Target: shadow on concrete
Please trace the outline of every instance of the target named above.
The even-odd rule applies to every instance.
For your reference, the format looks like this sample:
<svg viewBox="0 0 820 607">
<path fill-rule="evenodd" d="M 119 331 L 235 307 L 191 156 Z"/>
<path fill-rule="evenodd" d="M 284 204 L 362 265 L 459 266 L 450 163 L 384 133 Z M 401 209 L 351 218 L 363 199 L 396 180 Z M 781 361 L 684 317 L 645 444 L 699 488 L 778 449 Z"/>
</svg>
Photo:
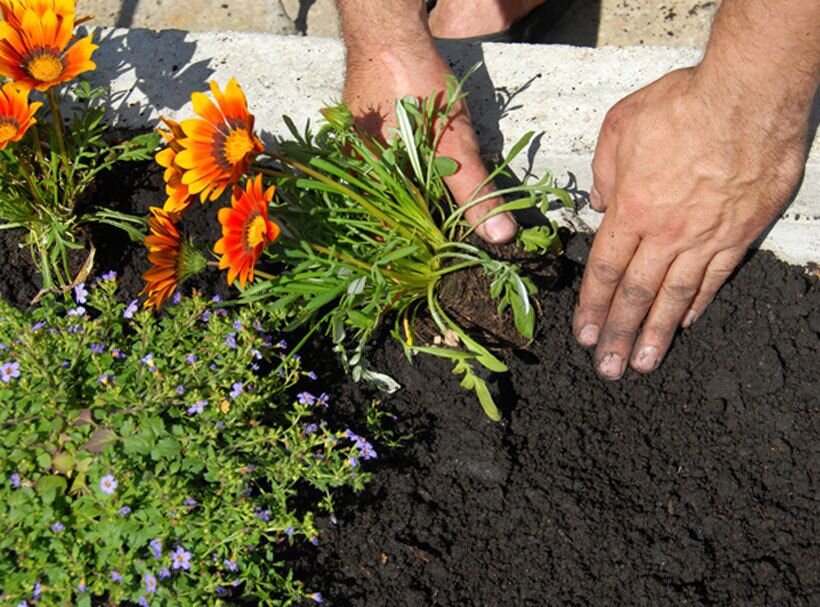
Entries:
<svg viewBox="0 0 820 607">
<path fill-rule="evenodd" d="M 574 0 L 563 15 L 547 33 L 538 42 L 550 44 L 564 44 L 578 46 L 595 47 L 597 44 L 601 10 L 601 0 Z"/>
<path fill-rule="evenodd" d="M 214 70 L 209 67 L 209 60 L 191 62 L 197 46 L 196 41 L 186 40 L 187 32 L 172 30 L 160 32 L 142 29 L 108 30 L 95 41 L 105 52 L 98 51 L 94 58 L 97 63 L 97 70 L 91 74 L 92 84 L 110 86 L 112 81 L 133 70 L 135 81 L 131 87 L 120 86 L 118 91 L 109 94 L 105 101 L 110 120 L 116 127 L 145 129 L 156 125 L 156 120 L 150 120 L 151 110 L 155 108 L 178 110 L 189 101 L 192 91 L 208 91 L 208 81 Z M 161 35 L 161 48 L 156 42 Z"/>
<path fill-rule="evenodd" d="M 128 28 L 133 24 L 134 17 L 139 0 L 123 0 L 115 23 L 115 27 Z"/>
<path fill-rule="evenodd" d="M 310 8 L 315 4 L 316 0 L 299 0 L 299 11 L 294 21 L 295 27 L 297 32 L 303 35 L 307 35 L 307 19 Z"/>
</svg>

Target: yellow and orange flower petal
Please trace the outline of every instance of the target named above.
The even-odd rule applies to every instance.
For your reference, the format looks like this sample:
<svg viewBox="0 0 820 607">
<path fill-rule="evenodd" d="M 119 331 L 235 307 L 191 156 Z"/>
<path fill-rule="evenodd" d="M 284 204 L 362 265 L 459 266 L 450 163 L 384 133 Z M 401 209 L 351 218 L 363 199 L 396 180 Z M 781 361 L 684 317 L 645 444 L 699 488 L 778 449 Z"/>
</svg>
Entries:
<svg viewBox="0 0 820 607">
<path fill-rule="evenodd" d="M 222 238 L 214 245 L 214 252 L 222 256 L 219 263 L 219 269 L 228 269 L 227 281 L 231 285 L 238 276 L 241 288 L 245 288 L 246 282 L 254 280 L 254 267 L 266 245 L 275 241 L 280 232 L 279 226 L 268 219 L 268 205 L 273 197 L 275 189 L 273 185 L 263 192 L 261 175 L 257 175 L 255 179 L 248 179 L 245 190 L 238 186 L 234 187 L 231 204 L 231 208 L 222 208 L 217 215 L 222 228 Z"/>
<path fill-rule="evenodd" d="M 181 259 L 182 241 L 181 236 L 174 223 L 176 217 L 156 207 L 150 207 L 150 211 L 153 216 L 148 218 L 149 227 L 151 234 L 145 238 L 144 243 L 148 250 L 148 259 L 153 266 L 141 276 L 147 284 L 139 295 L 148 294 L 144 307 L 159 309 L 171 296 L 176 289 L 181 279 Z"/>
<path fill-rule="evenodd" d="M 156 154 L 155 159 L 158 164 L 165 168 L 163 177 L 166 184 L 165 190 L 168 197 L 163 206 L 164 210 L 171 213 L 181 213 L 187 209 L 194 200 L 187 187 L 182 181 L 183 171 L 175 163 L 176 155 L 183 149 L 179 141 L 185 136 L 179 124 L 171 120 L 162 118 L 169 130 L 159 128 L 158 131 L 168 146 Z"/>
<path fill-rule="evenodd" d="M 175 164 L 183 170 L 182 182 L 192 195 L 199 195 L 201 201 L 214 200 L 220 196 L 227 186 L 238 182 L 247 170 L 252 159 L 264 150 L 261 142 L 253 132 L 254 118 L 248 111 L 246 99 L 236 80 L 231 78 L 223 93 L 215 82 L 210 83 L 211 92 L 216 100 L 216 105 L 203 93 L 196 92 L 191 96 L 195 112 L 201 117 L 183 121 L 180 125 L 186 137 L 179 141 L 184 149 L 175 155 Z"/>
<path fill-rule="evenodd" d="M 75 19 L 73 4 L 59 0 L 26 0 L 22 2 L 11 2 L 3 0 L 2 9 L 5 20 L 0 22 L 0 74 L 16 81 L 21 88 L 44 91 L 58 84 L 72 80 L 81 73 L 96 68 L 91 56 L 96 48 L 90 35 L 77 41 L 69 47 L 73 34 Z"/>
<path fill-rule="evenodd" d="M 39 102 L 29 103 L 28 98 L 29 92 L 18 88 L 13 82 L 6 82 L 0 90 L 0 150 L 4 149 L 9 143 L 19 141 L 30 127 L 37 122 L 34 115 L 42 104 Z"/>
</svg>

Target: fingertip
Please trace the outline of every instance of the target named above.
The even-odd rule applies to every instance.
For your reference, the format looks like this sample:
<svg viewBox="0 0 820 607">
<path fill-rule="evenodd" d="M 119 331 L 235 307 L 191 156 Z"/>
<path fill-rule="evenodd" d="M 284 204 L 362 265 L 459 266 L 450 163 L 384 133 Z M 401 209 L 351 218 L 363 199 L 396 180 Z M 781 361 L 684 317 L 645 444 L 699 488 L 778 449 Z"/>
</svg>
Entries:
<svg viewBox="0 0 820 607">
<path fill-rule="evenodd" d="M 494 216 L 481 223 L 476 230 L 486 241 L 495 244 L 502 244 L 510 241 L 515 237 L 518 227 L 517 223 L 509 213 L 503 213 Z"/>
</svg>

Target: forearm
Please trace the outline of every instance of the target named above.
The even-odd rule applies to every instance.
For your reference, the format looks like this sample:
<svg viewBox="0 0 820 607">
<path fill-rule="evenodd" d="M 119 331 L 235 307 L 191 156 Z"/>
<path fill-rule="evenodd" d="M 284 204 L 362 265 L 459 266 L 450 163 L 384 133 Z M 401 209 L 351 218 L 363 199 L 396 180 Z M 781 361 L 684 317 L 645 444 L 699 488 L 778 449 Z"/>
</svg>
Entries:
<svg viewBox="0 0 820 607">
<path fill-rule="evenodd" d="M 820 77 L 820 2 L 813 0 L 724 0 L 715 20 L 704 58 L 697 72 L 712 86 L 716 86 L 731 99 L 745 99 L 745 103 L 754 103 L 789 116 L 801 115 L 808 116 Z"/>
</svg>

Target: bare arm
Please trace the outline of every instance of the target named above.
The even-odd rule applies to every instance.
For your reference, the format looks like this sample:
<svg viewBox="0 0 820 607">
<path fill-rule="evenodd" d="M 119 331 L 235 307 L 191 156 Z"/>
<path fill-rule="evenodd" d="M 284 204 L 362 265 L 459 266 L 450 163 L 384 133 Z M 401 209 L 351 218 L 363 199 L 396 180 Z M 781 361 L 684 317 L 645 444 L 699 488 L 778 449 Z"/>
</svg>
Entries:
<svg viewBox="0 0 820 607">
<path fill-rule="evenodd" d="M 640 372 L 654 371 L 666 353 L 678 326 L 689 327 L 703 312 L 753 242 L 772 221 L 795 188 L 804 167 L 808 118 L 820 74 L 820 4 L 815 0 L 724 0 L 715 22 L 703 62 L 694 68 L 675 71 L 622 100 L 609 112 L 601 130 L 593 164 L 592 206 L 605 214 L 590 255 L 573 321 L 573 330 L 581 345 L 596 346 L 595 365 L 604 379 L 619 379 L 627 363 Z"/>
<path fill-rule="evenodd" d="M 427 97 L 434 91 L 446 91 L 446 77 L 451 71 L 436 49 L 427 24 L 426 4 L 421 0 L 338 0 L 346 49 L 346 75 L 343 96 L 361 127 L 375 134 L 387 135 L 387 129 L 394 124 L 393 107 L 396 99 L 408 95 Z M 459 163 L 459 170 L 445 181 L 457 203 L 462 205 L 468 202 L 476 187 L 486 179 L 487 173 L 480 158 L 477 138 L 471 125 L 467 108 L 462 103 L 452 117 L 438 150 L 443 155 L 451 157 Z M 516 230 L 515 222 L 507 213 L 494 216 L 479 226 L 476 231 L 490 242 L 503 242 L 512 238 Z M 473 224 L 479 223 L 484 215 L 504 201 L 497 197 L 466 211 L 466 218 Z"/>
</svg>

